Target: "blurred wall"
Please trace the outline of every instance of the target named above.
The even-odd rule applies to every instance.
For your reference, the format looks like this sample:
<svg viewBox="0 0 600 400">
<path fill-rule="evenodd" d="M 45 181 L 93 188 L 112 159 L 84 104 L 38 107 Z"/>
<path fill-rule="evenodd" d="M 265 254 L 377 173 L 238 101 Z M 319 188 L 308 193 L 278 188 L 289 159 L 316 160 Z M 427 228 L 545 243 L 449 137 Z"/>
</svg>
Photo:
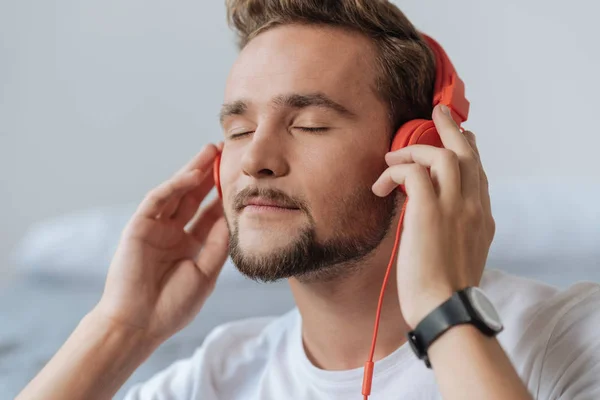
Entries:
<svg viewBox="0 0 600 400">
<path fill-rule="evenodd" d="M 237 53 L 225 21 L 224 0 L 198 1 L 106 0 L 102 1 L 0 0 L 0 278 L 10 270 L 7 255 L 32 222 L 76 209 L 138 201 L 146 191 L 170 175 L 208 141 L 217 141 L 221 136 L 217 118 L 224 82 Z M 596 20 L 600 7 L 597 2 L 577 0 L 567 3 L 554 0 L 512 0 L 500 2 L 468 0 L 410 0 L 396 2 L 419 28 L 435 37 L 444 45 L 466 83 L 473 110 L 467 127 L 475 131 L 490 181 L 529 177 L 562 180 L 591 179 L 599 183 L 600 159 L 597 155 L 600 141 L 595 115 L 599 107 L 600 27 Z"/>
</svg>

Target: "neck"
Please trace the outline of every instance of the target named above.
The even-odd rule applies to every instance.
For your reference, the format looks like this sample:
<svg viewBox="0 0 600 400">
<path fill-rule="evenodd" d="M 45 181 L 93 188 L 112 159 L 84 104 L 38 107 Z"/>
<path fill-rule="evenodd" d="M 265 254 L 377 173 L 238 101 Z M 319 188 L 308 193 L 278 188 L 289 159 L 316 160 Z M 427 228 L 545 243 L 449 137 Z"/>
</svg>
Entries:
<svg viewBox="0 0 600 400">
<path fill-rule="evenodd" d="M 382 285 L 394 241 L 394 236 L 386 238 L 373 254 L 348 276 L 343 276 L 333 281 L 305 283 L 293 278 L 289 280 L 295 300 L 302 317 L 302 331 L 304 347 L 308 357 L 315 366 L 328 370 L 346 370 L 362 367 L 367 359 L 370 351 L 377 306 Z M 395 262 L 386 288 L 375 352 L 374 361 L 381 359 L 392 353 L 406 341 L 405 336 L 407 326 L 402 317 L 398 298 Z"/>
</svg>

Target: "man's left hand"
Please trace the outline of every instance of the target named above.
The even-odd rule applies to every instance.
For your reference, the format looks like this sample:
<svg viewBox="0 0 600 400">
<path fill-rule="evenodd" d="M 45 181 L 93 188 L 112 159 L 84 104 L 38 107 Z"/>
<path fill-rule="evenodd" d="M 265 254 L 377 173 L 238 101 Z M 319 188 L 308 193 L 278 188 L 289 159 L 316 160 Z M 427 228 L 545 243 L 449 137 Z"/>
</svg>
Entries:
<svg viewBox="0 0 600 400">
<path fill-rule="evenodd" d="M 466 287 L 479 285 L 487 257 L 495 232 L 495 223 L 492 216 L 487 178 L 483 169 L 473 133 L 468 131 L 462 132 L 451 117 L 446 106 L 437 106 L 433 113 L 433 120 L 445 148 L 423 145 L 413 145 L 385 155 L 388 167 L 373 186 L 373 192 L 379 196 L 385 196 L 402 184 L 408 198 L 397 260 L 397 272 L 398 292 L 403 316 L 410 327 L 414 329 L 417 324 L 439 305 L 451 297 L 453 293 Z"/>
</svg>

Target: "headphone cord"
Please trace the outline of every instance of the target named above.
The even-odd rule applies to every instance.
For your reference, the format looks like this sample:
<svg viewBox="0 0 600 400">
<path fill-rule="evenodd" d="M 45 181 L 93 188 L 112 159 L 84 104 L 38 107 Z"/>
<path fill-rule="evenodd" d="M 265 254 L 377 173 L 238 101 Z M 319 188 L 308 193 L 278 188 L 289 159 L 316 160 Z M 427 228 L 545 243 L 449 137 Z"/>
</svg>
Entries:
<svg viewBox="0 0 600 400">
<path fill-rule="evenodd" d="M 401 234 L 404 217 L 408 201 L 408 197 L 404 203 L 398 224 L 393 250 L 386 272 L 383 282 L 378 303 L 371 347 L 369 357 L 364 367 L 364 372 L 362 393 L 364 397 L 364 400 L 367 400 L 371 392 L 371 388 L 374 365 L 373 361 L 379 325 L 383 302 L 384 295 L 387 284 L 397 252 Z"/>
</svg>

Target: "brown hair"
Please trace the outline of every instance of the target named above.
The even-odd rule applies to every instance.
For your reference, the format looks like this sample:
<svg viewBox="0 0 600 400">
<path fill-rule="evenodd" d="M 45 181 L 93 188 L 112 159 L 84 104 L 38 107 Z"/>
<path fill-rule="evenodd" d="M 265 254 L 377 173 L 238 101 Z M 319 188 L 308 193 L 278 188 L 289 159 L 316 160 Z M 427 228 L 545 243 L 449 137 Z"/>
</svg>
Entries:
<svg viewBox="0 0 600 400">
<path fill-rule="evenodd" d="M 295 23 L 336 26 L 360 32 L 372 40 L 377 51 L 375 92 L 389 105 L 391 123 L 394 130 L 408 120 L 418 118 L 431 119 L 435 73 L 435 60 L 432 52 L 423 38 L 412 24 L 398 8 L 387 0 L 226 0 L 228 20 L 229 24 L 238 36 L 238 45 L 241 50 L 251 39 L 259 34 L 276 26 Z"/>
</svg>

